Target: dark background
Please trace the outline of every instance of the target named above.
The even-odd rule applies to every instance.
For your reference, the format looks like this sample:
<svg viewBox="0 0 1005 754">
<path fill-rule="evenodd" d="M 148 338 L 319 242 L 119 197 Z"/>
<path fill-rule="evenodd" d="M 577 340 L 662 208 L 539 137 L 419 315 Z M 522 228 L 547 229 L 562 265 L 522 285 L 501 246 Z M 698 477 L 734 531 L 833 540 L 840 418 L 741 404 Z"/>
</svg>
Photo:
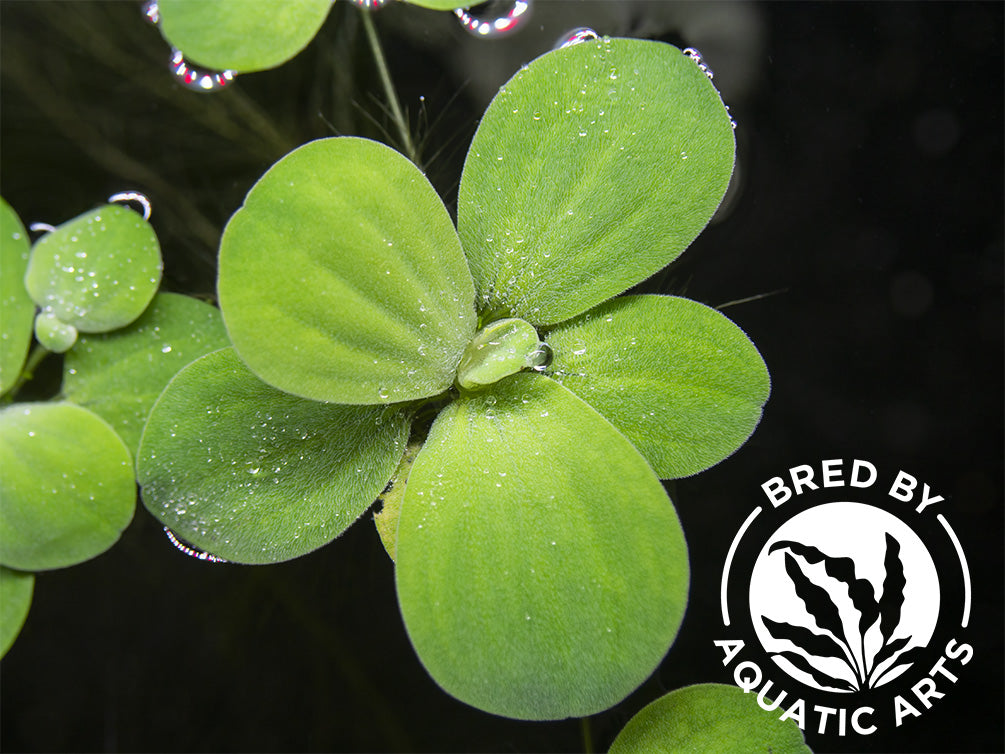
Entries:
<svg viewBox="0 0 1005 754">
<path fill-rule="evenodd" d="M 995 3 L 782 4 L 538 2 L 525 28 L 502 40 L 475 40 L 449 15 L 396 4 L 376 15 L 394 79 L 424 147 L 424 168 L 451 204 L 467 142 L 490 95 L 519 65 L 546 51 L 564 30 L 583 25 L 614 35 L 646 36 L 701 49 L 738 124 L 739 179 L 721 219 L 647 289 L 680 292 L 711 305 L 771 293 L 725 310 L 759 346 L 772 374 L 773 394 L 756 434 L 733 458 L 671 488 L 692 551 L 692 597 L 681 635 L 654 676 L 622 704 L 591 719 L 593 746 L 602 751 L 636 710 L 666 691 L 695 681 L 729 682 L 716 647 L 719 573 L 732 536 L 758 499 L 760 483 L 794 465 L 830 458 L 866 458 L 885 470 L 905 469 L 947 498 L 941 509 L 960 537 L 975 581 L 970 641 L 976 653 L 957 684 L 923 716 L 888 734 L 847 740 L 807 736 L 816 752 L 990 752 L 1003 750 L 1002 494 L 1003 4 Z M 210 566 L 177 553 L 142 506 L 118 546 L 94 561 L 38 577 L 33 606 L 22 634 L 0 666 L 0 747 L 5 751 L 576 751 L 584 748 L 579 722 L 521 723 L 483 714 L 448 697 L 429 679 L 410 648 L 396 608 L 392 568 L 366 516 L 331 546 L 294 562 L 268 567 Z M 338 2 L 318 38 L 293 62 L 273 71 L 243 76 L 228 90 L 207 96 L 183 90 L 166 71 L 167 47 L 133 2 L 0 2 L 0 192 L 26 222 L 61 223 L 126 188 L 147 192 L 165 257 L 165 289 L 211 295 L 218 234 L 252 183 L 272 162 L 303 141 L 337 132 L 377 137 L 388 124 L 355 7 Z M 36 390 L 55 390 L 59 363 Z"/>
</svg>

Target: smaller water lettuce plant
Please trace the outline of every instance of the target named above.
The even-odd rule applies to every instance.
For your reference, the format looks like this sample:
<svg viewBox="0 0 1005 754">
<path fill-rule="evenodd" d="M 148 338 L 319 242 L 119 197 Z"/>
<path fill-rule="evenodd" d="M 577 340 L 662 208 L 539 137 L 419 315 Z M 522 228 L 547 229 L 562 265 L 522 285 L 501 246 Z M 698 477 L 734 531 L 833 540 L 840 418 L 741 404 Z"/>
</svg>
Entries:
<svg viewBox="0 0 1005 754">
<path fill-rule="evenodd" d="M 154 294 L 160 281 L 161 257 L 156 235 L 144 217 L 120 204 L 106 204 L 48 231 L 33 244 L 13 209 L 0 199 L 0 277 L 3 286 L 0 361 L 0 593 L 4 603 L 0 626 L 0 652 L 5 652 L 22 626 L 30 604 L 35 572 L 73 565 L 97 556 L 113 545 L 131 520 L 137 500 L 133 458 L 149 408 L 175 372 L 189 360 L 228 344 L 219 311 L 203 302 L 175 294 Z M 49 400 L 14 401 L 42 358 L 52 352 L 65 352 L 62 390 Z M 33 326 L 38 343 L 29 357 Z"/>
<path fill-rule="evenodd" d="M 692 59 L 665 43 L 604 38 L 547 53 L 518 72 L 493 99 L 469 148 L 460 184 L 456 226 L 421 170 L 388 146 L 351 136 L 323 139 L 300 146 L 266 171 L 227 225 L 220 247 L 218 293 L 231 347 L 206 355 L 176 374 L 149 414 L 137 457 L 145 507 L 181 538 L 219 558 L 241 563 L 270 563 L 303 555 L 335 539 L 386 490 L 379 529 L 394 562 L 397 593 L 405 627 L 422 663 L 447 693 L 488 712 L 526 720 L 590 715 L 618 703 L 656 668 L 676 636 L 687 602 L 689 567 L 684 535 L 661 480 L 697 473 L 736 451 L 757 425 L 769 388 L 766 366 L 750 340 L 720 312 L 672 295 L 618 295 L 674 260 L 706 225 L 726 191 L 735 158 L 732 123 L 715 89 Z"/>
</svg>

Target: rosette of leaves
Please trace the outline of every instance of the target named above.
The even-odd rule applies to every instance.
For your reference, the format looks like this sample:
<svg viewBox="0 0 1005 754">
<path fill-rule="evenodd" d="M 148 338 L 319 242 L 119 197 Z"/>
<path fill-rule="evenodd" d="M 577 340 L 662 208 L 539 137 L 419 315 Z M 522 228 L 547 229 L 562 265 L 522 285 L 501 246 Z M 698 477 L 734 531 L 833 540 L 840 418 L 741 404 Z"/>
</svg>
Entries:
<svg viewBox="0 0 1005 754">
<path fill-rule="evenodd" d="M 678 689 L 649 704 L 631 719 L 612 744 L 608 754 L 649 754 L 653 752 L 677 753 L 694 752 L 717 754 L 724 752 L 743 752 L 747 754 L 812 754 L 798 725 L 791 719 L 780 722 L 777 711 L 766 711 L 759 706 L 755 694 L 747 693 L 735 686 L 719 684 L 700 684 Z"/>
<path fill-rule="evenodd" d="M 171 45 L 182 52 L 186 59 L 203 66 L 220 70 L 228 69 L 237 72 L 253 72 L 274 68 L 290 60 L 305 48 L 317 34 L 328 15 L 334 0 L 158 0 L 158 10 L 162 34 Z M 462 0 L 405 0 L 411 4 L 437 10 L 448 10 L 473 4 Z"/>
<path fill-rule="evenodd" d="M 693 61 L 668 44 L 606 38 L 545 54 L 514 76 L 490 104 L 469 149 L 461 181 L 457 228 L 422 172 L 397 152 L 369 140 L 341 136 L 308 143 L 280 160 L 255 185 L 224 231 L 219 260 L 219 301 L 234 348 L 207 355 L 178 374 L 154 405 L 137 460 L 144 504 L 166 525 L 196 546 L 231 561 L 262 564 L 297 557 L 329 542 L 365 511 L 394 477 L 380 530 L 396 565 L 397 593 L 407 632 L 424 666 L 447 692 L 483 710 L 516 718 L 550 719 L 591 714 L 619 702 L 655 669 L 676 635 L 687 601 L 688 559 L 680 524 L 660 479 L 696 473 L 732 453 L 753 431 L 768 393 L 767 370 L 752 343 L 723 315 L 688 299 L 653 295 L 612 298 L 675 259 L 708 222 L 731 178 L 734 144 L 731 123 L 717 92 Z"/>
<path fill-rule="evenodd" d="M 160 253 L 154 232 L 139 214 L 114 204 L 91 211 L 43 236 L 31 249 L 23 225 L 6 202 L 0 208 L 0 257 L 3 285 L 0 378 L 4 392 L 0 418 L 0 578 L 4 607 L 0 625 L 0 647 L 6 652 L 25 619 L 32 595 L 33 572 L 74 565 L 99 555 L 115 543 L 132 518 L 136 497 L 133 456 L 150 407 L 173 374 L 190 360 L 229 344 L 219 311 L 205 303 L 175 294 L 153 295 L 160 277 Z M 15 402 L 18 386 L 32 376 L 25 372 L 33 319 L 41 348 L 66 350 L 61 394 L 47 401 Z M 63 327 L 71 336 L 54 345 L 52 338 Z"/>
<path fill-rule="evenodd" d="M 79 332 L 98 333 L 118 329 L 135 320 L 148 306 L 160 283 L 162 268 L 160 248 L 154 231 L 142 216 L 122 205 L 109 204 L 86 213 L 63 224 L 42 236 L 32 247 L 23 280 L 30 298 L 40 309 L 35 319 L 35 336 L 47 350 L 62 353 L 73 345 Z"/>
</svg>

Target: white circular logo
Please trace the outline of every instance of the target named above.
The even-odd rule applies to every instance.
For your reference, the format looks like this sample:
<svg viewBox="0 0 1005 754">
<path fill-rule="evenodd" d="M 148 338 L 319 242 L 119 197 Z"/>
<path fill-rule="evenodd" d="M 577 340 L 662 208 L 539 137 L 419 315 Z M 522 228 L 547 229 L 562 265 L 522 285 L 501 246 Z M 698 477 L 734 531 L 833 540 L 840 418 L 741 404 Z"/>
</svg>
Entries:
<svg viewBox="0 0 1005 754">
<path fill-rule="evenodd" d="M 755 696 L 758 706 L 817 735 L 867 735 L 895 729 L 937 707 L 961 680 L 962 669 L 974 658 L 974 647 L 965 640 L 972 607 L 971 582 L 965 552 L 947 517 L 947 500 L 928 483 L 901 469 L 881 469 L 868 460 L 834 458 L 791 467 L 760 484 L 763 497 L 746 515 L 726 552 L 720 584 L 721 633 L 713 639 L 724 669 L 738 687 Z"/>
<path fill-rule="evenodd" d="M 788 675 L 805 684 L 829 692 L 854 692 L 880 687 L 907 671 L 931 640 L 938 621 L 940 602 L 939 578 L 933 559 L 919 537 L 900 519 L 878 508 L 857 502 L 835 502 L 808 509 L 781 525 L 764 545 L 755 562 L 750 581 L 750 610 L 753 627 L 764 650 Z"/>
</svg>

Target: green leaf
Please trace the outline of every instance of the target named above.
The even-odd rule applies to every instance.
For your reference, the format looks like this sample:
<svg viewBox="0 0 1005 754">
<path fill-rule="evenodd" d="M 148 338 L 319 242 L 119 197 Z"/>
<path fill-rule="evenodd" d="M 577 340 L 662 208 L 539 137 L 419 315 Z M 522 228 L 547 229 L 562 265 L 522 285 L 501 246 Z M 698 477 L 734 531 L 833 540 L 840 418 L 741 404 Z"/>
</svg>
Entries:
<svg viewBox="0 0 1005 754">
<path fill-rule="evenodd" d="M 673 505 L 648 465 L 622 435 L 576 396 L 543 375 L 519 373 L 447 406 L 435 422 L 409 476 L 398 529 L 396 575 L 400 606 L 410 638 L 425 668 L 448 693 L 484 711 L 521 719 L 553 719 L 594 714 L 622 700 L 654 670 L 674 639 L 686 605 L 688 581 L 687 549 Z"/>
<path fill-rule="evenodd" d="M 69 566 L 95 557 L 113 545 L 133 517 L 136 490 L 129 451 L 111 427 L 90 411 L 70 403 L 20 403 L 0 410 L 0 501 L 0 564 L 21 570 L 42 570 Z"/>
<path fill-rule="evenodd" d="M 74 345 L 79 335 L 78 331 L 74 326 L 64 323 L 50 311 L 45 310 L 38 313 L 35 319 L 35 337 L 45 349 L 54 353 L 65 353 Z"/>
<path fill-rule="evenodd" d="M 387 483 L 403 453 L 409 430 L 409 418 L 404 412 L 382 407 L 360 407 L 318 403 L 281 392 L 256 379 L 229 347 L 200 358 L 176 374 L 151 411 L 138 452 L 138 475 L 145 507 L 166 526 L 196 547 L 236 563 L 269 563 L 294 558 L 321 547 L 339 535 L 369 507 Z"/>
<path fill-rule="evenodd" d="M 17 571 L 0 566 L 0 659 L 5 655 L 16 639 L 27 617 L 31 605 L 35 576 L 30 572 Z"/>
<path fill-rule="evenodd" d="M 739 328 L 719 312 L 691 300 L 673 297 L 648 295 L 620 297 L 556 328 L 545 337 L 554 354 L 548 373 L 596 409 L 630 439 L 662 479 L 693 475 L 726 458 L 744 443 L 757 426 L 771 387 L 767 370 L 756 348 Z"/>
<path fill-rule="evenodd" d="M 229 69 L 241 72 L 250 72 L 273 68 L 287 61 L 304 49 L 317 33 L 327 16 L 333 0 L 159 0 L 160 28 L 166 39 L 192 62 L 219 70 Z"/>
<path fill-rule="evenodd" d="M 377 500 L 381 507 L 374 515 L 374 523 L 382 543 L 391 560 L 395 560 L 397 533 L 401 507 L 411 467 L 422 445 L 421 439 L 409 442 L 396 470 L 389 481 L 387 486 Z"/>
<path fill-rule="evenodd" d="M 219 296 L 227 328 L 238 354 L 261 379 L 284 391 L 309 398 L 349 404 L 375 404 L 434 396 L 450 387 L 461 355 L 475 329 L 473 284 L 450 217 L 429 182 L 405 157 L 379 143 L 350 136 L 312 141 L 281 159 L 259 180 L 225 230 L 220 249 Z"/>
<path fill-rule="evenodd" d="M 16 382 L 24 365 L 32 334 L 35 306 L 24 286 L 24 277 L 30 253 L 29 237 L 15 211 L 0 197 L 0 395 L 7 392 Z"/>
<path fill-rule="evenodd" d="M 480 308 L 501 316 L 518 316 L 535 325 L 553 324 L 575 316 L 648 277 L 677 257 L 706 225 L 725 192 L 733 168 L 734 140 L 729 115 L 710 81 L 692 60 L 670 45 L 646 40 L 605 39 L 548 52 L 515 75 L 493 100 L 483 118 L 468 153 L 459 190 L 458 229 L 475 281 Z"/>
<path fill-rule="evenodd" d="M 41 237 L 33 246 L 25 279 L 27 290 L 36 304 L 62 322 L 82 332 L 103 332 L 121 327 L 135 320 L 149 304 L 160 282 L 162 265 L 159 244 L 152 228 L 140 215 L 122 206 L 112 204 L 101 207 L 69 221 Z"/>
<path fill-rule="evenodd" d="M 794 720 L 779 721 L 780 711 L 765 711 L 758 705 L 755 693 L 746 694 L 737 686 L 717 684 L 700 684 L 676 690 L 652 702 L 631 719 L 612 744 L 608 754 L 649 754 L 654 751 L 672 754 L 697 752 L 712 754 L 739 752 L 746 754 L 813 754 L 804 742 L 803 734 Z"/>
<path fill-rule="evenodd" d="M 202 355 L 228 346 L 229 342 L 219 310 L 203 301 L 173 293 L 162 293 L 157 295 L 142 316 L 129 326 L 108 334 L 83 336 L 65 358 L 62 394 L 67 399 L 92 410 L 114 427 L 135 456 L 147 416 L 155 401 L 172 377 L 184 366 Z"/>
</svg>

